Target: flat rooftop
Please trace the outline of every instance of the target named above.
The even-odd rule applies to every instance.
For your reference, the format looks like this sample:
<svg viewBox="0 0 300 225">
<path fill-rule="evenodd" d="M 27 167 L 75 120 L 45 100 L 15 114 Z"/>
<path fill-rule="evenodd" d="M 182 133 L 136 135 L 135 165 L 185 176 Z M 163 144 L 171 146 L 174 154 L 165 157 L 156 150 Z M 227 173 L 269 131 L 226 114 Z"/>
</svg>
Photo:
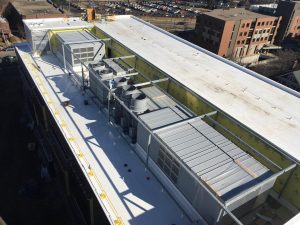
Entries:
<svg viewBox="0 0 300 225">
<path fill-rule="evenodd" d="M 95 25 L 108 36 L 117 41 L 125 46 L 135 54 L 141 57 L 155 67 L 161 70 L 171 78 L 180 83 L 195 94 L 199 96 L 214 106 L 219 110 L 240 123 L 274 146 L 280 151 L 300 163 L 300 144 L 299 140 L 300 134 L 300 100 L 293 91 L 268 79 L 263 77 L 194 45 L 143 21 L 132 16 L 114 16 L 110 22 L 98 23 Z"/>
<path fill-rule="evenodd" d="M 107 121 L 106 115 L 99 110 L 98 106 L 91 101 L 89 105 L 84 105 L 84 100 L 89 99 L 89 95 L 83 95 L 81 89 L 75 85 L 73 80 L 63 71 L 61 62 L 52 54 L 46 54 L 41 57 L 33 58 L 29 51 L 29 47 L 21 46 L 17 51 L 37 88 L 47 105 L 59 128 L 64 136 L 89 183 L 105 213 L 112 224 L 148 225 L 150 220 L 152 224 L 158 225 L 175 224 L 186 225 L 190 225 L 191 221 L 182 210 L 164 189 L 160 182 L 152 175 L 139 158 L 137 154 L 134 154 L 132 146 L 122 137 L 118 129 Z M 68 99 L 71 105 L 63 108 L 62 103 Z M 204 225 L 200 220 L 197 224 Z M 131 172 L 127 171 L 131 168 Z M 150 177 L 149 181 L 146 177 Z M 128 165 L 126 168 L 124 164 Z"/>
<path fill-rule="evenodd" d="M 64 14 L 58 11 L 54 6 L 50 4 L 46 1 L 38 1 L 18 0 L 12 0 L 11 3 L 21 15 L 28 16 L 34 16 L 39 14 L 45 17 L 48 15 L 62 15 L 63 18 Z"/>
<path fill-rule="evenodd" d="M 241 8 L 232 8 L 230 9 L 216 9 L 209 12 L 204 12 L 204 14 L 213 17 L 223 20 L 228 21 L 245 20 L 249 19 L 266 18 L 274 18 L 274 17 L 257 13 Z"/>
<path fill-rule="evenodd" d="M 58 30 L 76 28 L 91 28 L 94 26 L 93 25 L 85 21 L 83 21 L 79 18 L 69 17 L 71 18 L 57 18 L 37 19 L 24 19 L 23 22 L 26 27 L 30 30 L 44 30 L 53 29 Z"/>
</svg>

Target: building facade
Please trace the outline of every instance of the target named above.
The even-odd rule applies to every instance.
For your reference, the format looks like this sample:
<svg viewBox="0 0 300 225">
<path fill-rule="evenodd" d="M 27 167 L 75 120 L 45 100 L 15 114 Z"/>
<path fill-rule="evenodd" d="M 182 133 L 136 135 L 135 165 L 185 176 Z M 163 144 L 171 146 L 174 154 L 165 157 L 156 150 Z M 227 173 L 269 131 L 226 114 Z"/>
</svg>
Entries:
<svg viewBox="0 0 300 225">
<path fill-rule="evenodd" d="M 282 17 L 276 17 L 263 15 L 248 11 L 244 9 L 237 9 L 221 10 L 216 10 L 198 15 L 196 25 L 197 43 L 201 46 L 221 56 L 234 60 L 243 64 L 252 63 L 258 61 L 259 53 L 265 45 L 272 45 L 274 41 L 281 18 Z"/>
<path fill-rule="evenodd" d="M 282 21 L 280 26 L 278 30 L 278 34 L 276 38 L 276 43 L 280 43 L 286 38 L 295 38 L 300 36 L 300 2 L 290 1 L 280 1 L 277 8 L 276 13 L 277 16 L 281 16 L 282 17 Z"/>
</svg>

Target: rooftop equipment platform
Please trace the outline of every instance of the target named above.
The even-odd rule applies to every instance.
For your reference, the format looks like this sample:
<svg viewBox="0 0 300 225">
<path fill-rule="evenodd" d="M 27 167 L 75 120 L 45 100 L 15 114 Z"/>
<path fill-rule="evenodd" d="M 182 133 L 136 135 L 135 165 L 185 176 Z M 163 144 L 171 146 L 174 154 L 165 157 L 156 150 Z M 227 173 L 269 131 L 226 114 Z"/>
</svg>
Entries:
<svg viewBox="0 0 300 225">
<path fill-rule="evenodd" d="M 300 102 L 298 93 L 249 70 L 190 43 L 139 19 L 133 16 L 113 16 L 109 22 L 95 24 L 104 34 L 120 43 L 135 54 L 163 72 L 171 79 L 183 85 L 190 91 L 211 105 L 235 120 L 280 151 L 300 163 L 300 142 L 297 140 L 300 135 Z M 259 92 L 256 90 L 263 90 L 263 92 Z"/>
<path fill-rule="evenodd" d="M 197 210 L 206 220 L 210 224 L 215 224 L 218 219 L 221 210 L 220 206 L 214 204 L 215 200 L 210 198 L 204 189 L 195 183 L 200 179 L 222 200 L 227 207 L 233 210 L 272 187 L 277 177 L 270 178 L 273 173 L 259 162 L 237 146 L 209 125 L 199 117 L 190 118 L 184 117 L 178 114 L 170 108 L 166 108 L 138 116 L 144 123 L 152 129 L 162 143 L 155 140 L 154 139 L 147 148 L 148 134 L 142 126 L 138 125 L 138 145 L 142 147 L 165 173 Z M 238 196 L 242 193 L 247 197 L 240 199 Z M 193 171 L 193 177 L 188 171 Z M 201 203 L 205 201 L 205 206 Z"/>
</svg>

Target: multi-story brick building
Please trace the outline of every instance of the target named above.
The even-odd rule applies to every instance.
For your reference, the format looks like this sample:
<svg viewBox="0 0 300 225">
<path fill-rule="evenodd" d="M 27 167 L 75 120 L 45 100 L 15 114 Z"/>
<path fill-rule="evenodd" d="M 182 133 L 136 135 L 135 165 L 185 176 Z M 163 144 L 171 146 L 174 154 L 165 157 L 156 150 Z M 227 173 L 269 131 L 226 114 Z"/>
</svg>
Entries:
<svg viewBox="0 0 300 225">
<path fill-rule="evenodd" d="M 292 1 L 280 1 L 277 8 L 276 12 L 276 16 L 282 16 L 282 21 L 280 26 L 278 30 L 278 34 L 276 38 L 276 43 L 280 43 L 286 38 L 292 38 L 299 37 L 300 35 L 300 2 Z"/>
<path fill-rule="evenodd" d="M 273 44 L 281 18 L 282 17 L 276 17 L 258 14 L 244 9 L 236 8 L 225 10 L 219 9 L 199 15 L 197 18 L 196 27 L 196 32 L 197 36 L 196 41 L 199 45 L 221 56 L 232 59 L 244 64 L 258 61 L 260 51 L 264 46 Z"/>
</svg>

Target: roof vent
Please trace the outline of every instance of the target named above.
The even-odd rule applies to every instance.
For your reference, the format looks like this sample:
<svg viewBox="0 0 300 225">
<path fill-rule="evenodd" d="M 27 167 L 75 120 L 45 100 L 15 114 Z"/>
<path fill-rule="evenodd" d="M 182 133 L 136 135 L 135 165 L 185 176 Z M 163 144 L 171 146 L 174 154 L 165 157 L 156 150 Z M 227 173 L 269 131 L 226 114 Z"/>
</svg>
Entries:
<svg viewBox="0 0 300 225">
<path fill-rule="evenodd" d="M 133 112 L 137 113 L 141 113 L 145 112 L 148 108 L 148 100 L 145 94 L 143 93 L 136 93 L 131 95 L 131 99 L 130 108 Z"/>
</svg>

